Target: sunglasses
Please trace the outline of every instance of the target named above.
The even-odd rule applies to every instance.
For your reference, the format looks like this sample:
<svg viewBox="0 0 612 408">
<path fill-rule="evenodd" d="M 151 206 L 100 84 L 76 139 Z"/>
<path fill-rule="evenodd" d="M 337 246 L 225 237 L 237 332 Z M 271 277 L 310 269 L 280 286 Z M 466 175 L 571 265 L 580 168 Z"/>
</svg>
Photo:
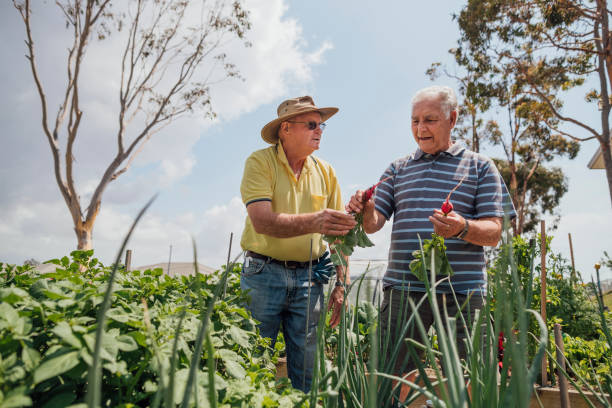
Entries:
<svg viewBox="0 0 612 408">
<path fill-rule="evenodd" d="M 315 130 L 318 126 L 322 131 L 325 129 L 326 125 L 326 123 L 318 123 L 314 121 L 310 121 L 306 122 L 302 121 L 288 121 L 286 122 L 293 123 L 301 123 L 306 124 L 309 130 Z"/>
</svg>

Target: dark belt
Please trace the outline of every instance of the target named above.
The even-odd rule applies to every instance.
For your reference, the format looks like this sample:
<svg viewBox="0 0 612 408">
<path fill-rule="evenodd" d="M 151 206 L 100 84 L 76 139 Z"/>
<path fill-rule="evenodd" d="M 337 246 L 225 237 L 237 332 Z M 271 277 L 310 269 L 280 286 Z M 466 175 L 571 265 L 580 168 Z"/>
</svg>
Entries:
<svg viewBox="0 0 612 408">
<path fill-rule="evenodd" d="M 264 260 L 269 263 L 273 263 L 278 264 L 287 268 L 290 269 L 307 268 L 309 265 L 309 261 L 302 262 L 298 261 L 288 261 L 278 260 L 265 255 L 260 254 L 249 250 L 246 251 L 246 256 L 251 258 Z M 320 261 L 322 257 L 321 258 L 313 259 L 311 264 L 314 266 Z"/>
</svg>

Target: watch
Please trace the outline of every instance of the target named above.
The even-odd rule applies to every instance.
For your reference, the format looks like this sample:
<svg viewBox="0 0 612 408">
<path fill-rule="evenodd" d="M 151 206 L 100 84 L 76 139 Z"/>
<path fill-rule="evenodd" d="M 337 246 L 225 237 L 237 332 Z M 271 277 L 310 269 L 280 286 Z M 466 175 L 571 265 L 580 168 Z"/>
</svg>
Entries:
<svg viewBox="0 0 612 408">
<path fill-rule="evenodd" d="M 468 219 L 465 219 L 465 225 L 462 231 L 459 232 L 456 236 L 456 238 L 461 239 L 463 239 L 466 235 L 468 233 L 469 227 L 469 223 Z"/>
<path fill-rule="evenodd" d="M 333 286 L 338 287 L 344 287 L 342 288 L 346 289 L 346 286 L 344 282 L 340 280 L 336 280 L 335 285 Z"/>
</svg>

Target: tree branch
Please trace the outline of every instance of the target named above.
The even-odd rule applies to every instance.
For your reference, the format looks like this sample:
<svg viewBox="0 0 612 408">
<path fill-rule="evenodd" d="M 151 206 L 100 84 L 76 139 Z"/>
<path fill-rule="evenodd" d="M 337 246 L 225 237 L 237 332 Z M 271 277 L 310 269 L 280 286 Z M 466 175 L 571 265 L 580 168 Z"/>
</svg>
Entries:
<svg viewBox="0 0 612 408">
<path fill-rule="evenodd" d="M 31 20 L 30 1 L 26 0 L 22 6 L 13 0 L 14 7 L 17 9 L 21 16 L 25 26 L 27 39 L 26 43 L 28 51 L 26 57 L 29 62 L 33 77 L 39 96 L 41 102 L 42 118 L 41 122 L 43 131 L 47 138 L 52 153 L 54 172 L 57 185 L 69 208 L 71 208 L 71 202 L 72 198 L 70 193 L 66 186 L 61 174 L 61 159 L 57 139 L 53 137 L 48 125 L 48 116 L 47 99 L 38 72 L 35 57 L 35 50 L 34 43 L 31 31 Z"/>
<path fill-rule="evenodd" d="M 543 120 L 547 127 L 556 132 L 573 140 L 580 142 L 582 142 L 590 140 L 597 138 L 598 137 L 594 136 L 584 138 L 580 138 L 572 135 L 559 129 L 555 126 L 550 123 L 547 119 L 543 119 Z"/>
<path fill-rule="evenodd" d="M 526 73 L 526 78 L 533 92 L 528 91 L 525 93 L 537 96 L 541 100 L 548 105 L 552 113 L 560 120 L 572 123 L 586 130 L 591 133 L 597 137 L 599 135 L 598 132 L 589 126 L 573 118 L 561 115 L 551 102 L 546 96 L 533 82 L 530 77 Z"/>
</svg>

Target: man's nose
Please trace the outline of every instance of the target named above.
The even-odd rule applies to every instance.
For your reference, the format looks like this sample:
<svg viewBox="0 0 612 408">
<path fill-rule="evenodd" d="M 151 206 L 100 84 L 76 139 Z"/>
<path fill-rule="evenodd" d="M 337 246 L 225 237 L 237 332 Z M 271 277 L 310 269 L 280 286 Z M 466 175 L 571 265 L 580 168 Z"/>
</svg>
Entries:
<svg viewBox="0 0 612 408">
<path fill-rule="evenodd" d="M 424 130 L 425 126 L 424 122 L 418 122 L 415 126 L 415 128 L 417 135 L 420 135 L 423 130 Z"/>
</svg>

